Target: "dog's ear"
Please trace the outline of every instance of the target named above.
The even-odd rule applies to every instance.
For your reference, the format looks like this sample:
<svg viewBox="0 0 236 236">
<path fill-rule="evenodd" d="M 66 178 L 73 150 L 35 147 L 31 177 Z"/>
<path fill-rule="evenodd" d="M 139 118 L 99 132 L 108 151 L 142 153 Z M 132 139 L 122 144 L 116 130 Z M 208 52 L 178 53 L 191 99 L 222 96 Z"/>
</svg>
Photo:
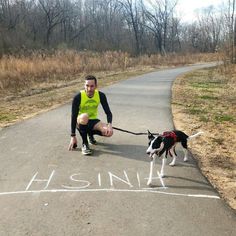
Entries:
<svg viewBox="0 0 236 236">
<path fill-rule="evenodd" d="M 149 141 L 150 139 L 154 139 L 154 135 L 148 130 L 147 129 L 148 133 L 148 137 Z"/>
</svg>

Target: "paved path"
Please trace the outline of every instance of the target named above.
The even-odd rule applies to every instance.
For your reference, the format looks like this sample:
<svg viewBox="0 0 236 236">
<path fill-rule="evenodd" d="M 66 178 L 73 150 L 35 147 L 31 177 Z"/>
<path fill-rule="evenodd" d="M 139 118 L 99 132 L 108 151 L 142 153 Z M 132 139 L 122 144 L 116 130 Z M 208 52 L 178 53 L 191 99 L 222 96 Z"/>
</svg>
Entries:
<svg viewBox="0 0 236 236">
<path fill-rule="evenodd" d="M 147 136 L 135 136 L 116 131 L 113 137 L 109 139 L 98 137 L 99 145 L 94 148 L 94 155 L 89 157 L 82 156 L 79 150 L 71 152 L 67 151 L 70 135 L 70 104 L 61 107 L 0 131 L 0 235 L 76 235 L 123 235 L 149 235 L 197 235 L 222 235 L 236 235 L 236 213 L 229 209 L 223 201 L 200 173 L 193 158 L 187 163 L 183 163 L 183 151 L 177 150 L 180 156 L 176 167 L 166 167 L 167 178 L 160 179 L 156 173 L 155 188 L 147 188 L 146 184 L 149 170 L 149 162 L 148 157 L 145 153 L 147 142 Z M 173 128 L 170 106 L 171 85 L 176 76 L 201 66 L 197 66 L 180 68 L 155 72 L 133 78 L 115 85 L 104 88 L 114 115 L 114 125 L 119 127 L 137 132 L 144 132 L 148 129 L 154 132 L 168 130 Z M 160 171 L 160 160 L 155 167 Z"/>
</svg>

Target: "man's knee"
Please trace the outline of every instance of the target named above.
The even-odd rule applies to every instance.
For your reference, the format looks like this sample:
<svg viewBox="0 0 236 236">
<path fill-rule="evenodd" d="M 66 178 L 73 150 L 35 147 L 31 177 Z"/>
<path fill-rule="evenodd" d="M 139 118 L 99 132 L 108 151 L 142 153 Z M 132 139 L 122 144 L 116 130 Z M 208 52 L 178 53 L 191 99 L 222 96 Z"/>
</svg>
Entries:
<svg viewBox="0 0 236 236">
<path fill-rule="evenodd" d="M 79 115 L 77 119 L 77 122 L 78 124 L 87 125 L 89 120 L 89 117 L 87 113 L 82 113 L 84 114 Z"/>
</svg>

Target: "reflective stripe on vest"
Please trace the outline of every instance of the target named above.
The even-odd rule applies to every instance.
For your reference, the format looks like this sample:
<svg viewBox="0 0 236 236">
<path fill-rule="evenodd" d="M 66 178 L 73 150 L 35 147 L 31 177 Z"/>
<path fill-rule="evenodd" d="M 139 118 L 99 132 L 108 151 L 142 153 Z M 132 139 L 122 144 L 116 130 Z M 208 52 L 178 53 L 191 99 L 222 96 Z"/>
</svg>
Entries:
<svg viewBox="0 0 236 236">
<path fill-rule="evenodd" d="M 86 90 L 81 90 L 81 101 L 79 109 L 79 115 L 83 113 L 87 113 L 89 115 L 89 119 L 97 119 L 98 110 L 98 106 L 100 103 L 100 98 L 98 90 L 95 90 L 94 96 L 91 98 L 88 97 L 85 91 Z"/>
</svg>

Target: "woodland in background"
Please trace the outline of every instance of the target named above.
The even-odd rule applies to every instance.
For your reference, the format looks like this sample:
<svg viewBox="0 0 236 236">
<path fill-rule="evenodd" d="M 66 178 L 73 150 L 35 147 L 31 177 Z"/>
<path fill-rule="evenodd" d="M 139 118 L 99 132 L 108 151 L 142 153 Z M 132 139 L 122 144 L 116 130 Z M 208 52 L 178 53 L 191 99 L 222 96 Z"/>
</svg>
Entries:
<svg viewBox="0 0 236 236">
<path fill-rule="evenodd" d="M 169 53 L 201 53 L 214 52 L 222 50 L 229 56 L 232 62 L 235 62 L 234 51 L 236 34 L 235 33 L 235 0 L 222 0 L 222 5 L 217 8 L 211 6 L 198 12 L 198 20 L 194 22 L 184 22 L 181 18 L 181 13 L 176 10 L 178 4 L 178 0 L 0 0 L 0 55 L 9 54 L 19 54 L 31 52 L 32 50 L 71 49 L 79 51 L 94 51 L 98 52 L 111 51 L 123 51 L 135 56 L 142 54 L 158 54 L 165 55 Z"/>
</svg>

